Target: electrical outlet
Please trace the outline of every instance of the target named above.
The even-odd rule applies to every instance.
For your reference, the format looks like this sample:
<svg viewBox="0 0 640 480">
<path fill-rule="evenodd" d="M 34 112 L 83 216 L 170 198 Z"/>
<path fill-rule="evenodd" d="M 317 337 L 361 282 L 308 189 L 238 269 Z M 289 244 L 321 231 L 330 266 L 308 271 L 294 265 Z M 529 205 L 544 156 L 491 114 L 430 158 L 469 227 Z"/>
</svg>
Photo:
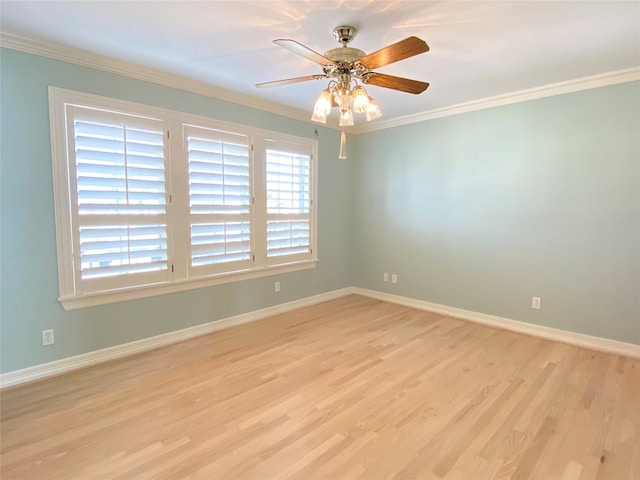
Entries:
<svg viewBox="0 0 640 480">
<path fill-rule="evenodd" d="M 532 309 L 535 309 L 540 310 L 541 308 L 541 297 L 533 297 L 532 300 Z"/>
<path fill-rule="evenodd" d="M 42 333 L 42 345 L 44 346 L 53 345 L 55 342 L 54 335 L 54 331 L 53 329 L 49 329 L 47 330 L 43 330 Z"/>
<path fill-rule="evenodd" d="M 398 280 L 397 273 L 396 275 L 395 273 L 391 275 L 391 281 L 393 284 L 397 284 Z"/>
<path fill-rule="evenodd" d="M 274 285 L 275 292 L 280 292 L 280 288 L 281 286 L 279 281 L 276 281 Z"/>
<path fill-rule="evenodd" d="M 386 271 L 383 275 L 383 278 L 384 282 L 388 282 L 389 280 L 389 275 Z"/>
</svg>

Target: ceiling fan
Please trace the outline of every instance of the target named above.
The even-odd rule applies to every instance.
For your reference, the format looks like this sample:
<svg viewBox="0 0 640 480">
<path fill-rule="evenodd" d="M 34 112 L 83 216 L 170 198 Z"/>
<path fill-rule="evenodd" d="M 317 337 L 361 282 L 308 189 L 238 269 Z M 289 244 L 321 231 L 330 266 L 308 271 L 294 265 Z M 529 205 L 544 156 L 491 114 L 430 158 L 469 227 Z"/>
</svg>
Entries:
<svg viewBox="0 0 640 480">
<path fill-rule="evenodd" d="M 334 48 L 322 55 L 294 40 L 288 39 L 278 39 L 273 42 L 292 52 L 302 56 L 322 66 L 322 73 L 256 84 L 258 88 L 272 87 L 313 80 L 330 79 L 328 88 L 323 91 L 315 105 L 312 120 L 326 124 L 326 117 L 330 112 L 332 107 L 339 107 L 341 112 L 340 119 L 340 126 L 353 125 L 352 103 L 355 113 L 367 113 L 367 122 L 382 115 L 377 104 L 366 92 L 363 86 L 358 84 L 358 80 L 365 85 L 374 85 L 413 94 L 419 94 L 426 90 L 430 83 L 375 72 L 374 69 L 426 52 L 430 49 L 424 40 L 412 36 L 370 54 L 348 46 L 357 32 L 356 28 L 351 26 L 340 26 L 333 29 L 333 34 L 342 47 Z"/>
</svg>

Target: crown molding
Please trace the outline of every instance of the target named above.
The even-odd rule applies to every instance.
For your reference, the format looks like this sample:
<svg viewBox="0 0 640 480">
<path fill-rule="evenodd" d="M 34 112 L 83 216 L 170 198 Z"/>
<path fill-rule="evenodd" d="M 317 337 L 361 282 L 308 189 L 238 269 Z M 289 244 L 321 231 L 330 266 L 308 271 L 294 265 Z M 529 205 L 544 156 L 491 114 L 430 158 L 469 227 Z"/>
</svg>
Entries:
<svg viewBox="0 0 640 480">
<path fill-rule="evenodd" d="M 309 112 L 302 110 L 285 107 L 279 104 L 266 101 L 257 97 L 238 93 L 183 76 L 98 54 L 92 53 L 88 51 L 51 42 L 47 42 L 0 31 L 0 47 L 7 48 L 82 66 L 93 68 L 112 73 L 217 99 L 302 121 L 309 123 Z"/>
<path fill-rule="evenodd" d="M 423 112 L 418 114 L 399 117 L 373 124 L 363 124 L 353 128 L 353 133 L 358 134 L 400 126 L 465 113 L 537 99 L 595 88 L 640 80 L 640 66 L 626 69 L 589 76 L 496 96 Z"/>
<path fill-rule="evenodd" d="M 258 97 L 234 92 L 183 76 L 89 52 L 85 50 L 21 36 L 5 32 L 0 32 L 0 47 L 11 49 L 104 71 L 217 99 L 309 123 L 309 112 L 266 101 Z M 640 66 L 621 70 L 570 80 L 473 101 L 382 121 L 345 128 L 337 126 L 337 122 L 327 123 L 324 127 L 337 130 L 345 130 L 351 134 L 365 133 L 465 113 L 552 96 L 600 87 L 640 80 Z"/>
</svg>

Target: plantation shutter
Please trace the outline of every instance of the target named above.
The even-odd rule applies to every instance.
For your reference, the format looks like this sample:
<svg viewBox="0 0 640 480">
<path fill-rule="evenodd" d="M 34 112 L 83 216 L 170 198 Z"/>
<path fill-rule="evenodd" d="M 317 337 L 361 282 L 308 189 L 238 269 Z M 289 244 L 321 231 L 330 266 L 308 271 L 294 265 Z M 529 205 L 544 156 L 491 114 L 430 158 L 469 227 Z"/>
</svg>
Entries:
<svg viewBox="0 0 640 480">
<path fill-rule="evenodd" d="M 161 120 L 67 105 L 71 192 L 74 244 L 74 266 L 77 290 L 87 292 L 166 281 L 168 277 L 168 265 L 164 125 Z"/>
<path fill-rule="evenodd" d="M 312 153 L 310 147 L 282 142 L 271 142 L 267 148 L 266 155 L 267 233 L 267 264 L 287 263 L 309 259 L 311 255 L 311 169 Z"/>
<path fill-rule="evenodd" d="M 249 140 L 247 136 L 218 130 L 188 125 L 183 125 L 188 155 L 189 179 L 190 243 L 190 275 L 194 277 L 215 273 L 244 270 L 252 268 L 252 243 L 251 214 L 252 202 L 250 177 L 251 173 Z"/>
</svg>

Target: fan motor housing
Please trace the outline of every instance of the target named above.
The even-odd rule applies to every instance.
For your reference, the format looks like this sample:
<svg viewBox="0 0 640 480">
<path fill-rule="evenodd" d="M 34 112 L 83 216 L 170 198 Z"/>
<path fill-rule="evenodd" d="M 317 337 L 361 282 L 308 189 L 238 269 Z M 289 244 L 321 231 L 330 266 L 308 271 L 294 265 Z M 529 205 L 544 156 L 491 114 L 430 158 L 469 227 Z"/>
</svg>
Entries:
<svg viewBox="0 0 640 480">
<path fill-rule="evenodd" d="M 339 47 L 330 50 L 325 53 L 324 56 L 335 62 L 350 64 L 354 63 L 359 60 L 366 55 L 365 52 L 359 49 L 348 47 Z"/>
</svg>

